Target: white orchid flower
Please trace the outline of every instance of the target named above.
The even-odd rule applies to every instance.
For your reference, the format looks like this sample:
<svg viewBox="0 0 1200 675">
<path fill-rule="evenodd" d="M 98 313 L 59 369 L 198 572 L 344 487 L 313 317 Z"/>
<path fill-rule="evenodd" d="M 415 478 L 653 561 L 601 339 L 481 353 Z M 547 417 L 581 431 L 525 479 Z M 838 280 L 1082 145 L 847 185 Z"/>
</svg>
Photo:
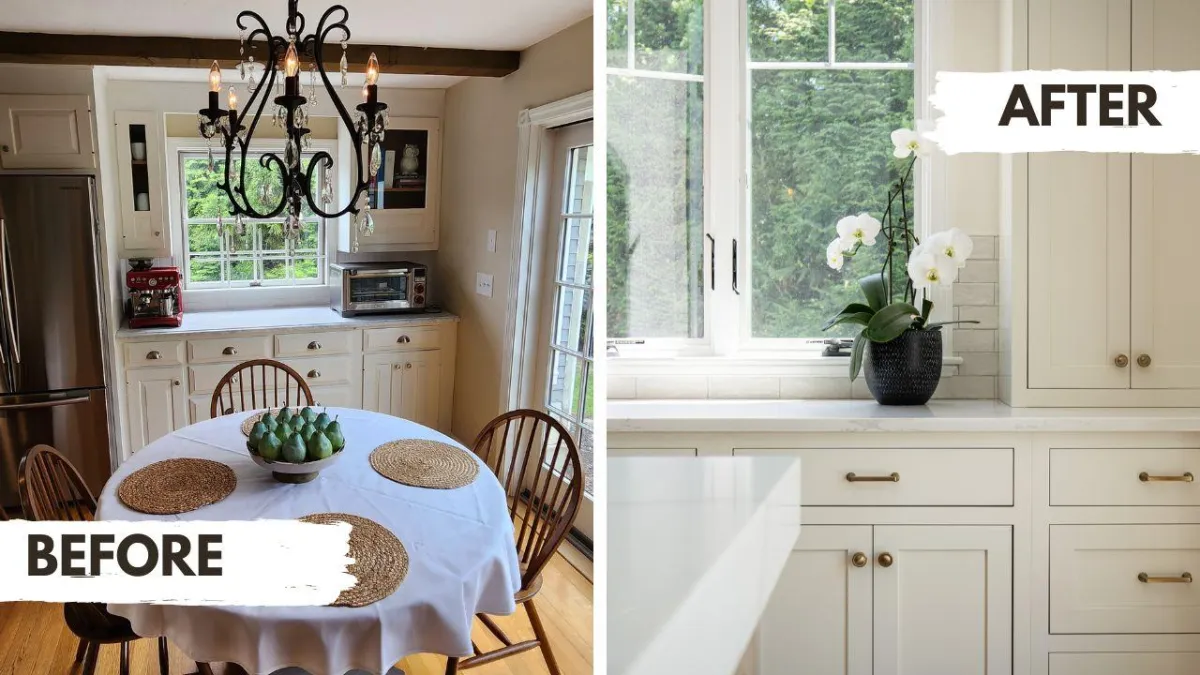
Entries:
<svg viewBox="0 0 1200 675">
<path fill-rule="evenodd" d="M 921 132 L 905 128 L 901 128 L 892 132 L 891 137 L 894 147 L 893 155 L 897 158 L 906 158 L 915 153 L 919 157 L 927 157 L 932 149 L 930 141 L 924 138 Z M 925 125 L 919 123 L 918 128 L 922 129 Z"/>
<path fill-rule="evenodd" d="M 957 272 L 957 268 L 950 259 L 937 255 L 926 248 L 924 244 L 911 251 L 907 266 L 907 270 L 915 289 L 926 289 L 934 285 L 948 285 L 954 282 Z"/>
<path fill-rule="evenodd" d="M 923 245 L 931 252 L 939 257 L 948 259 L 957 268 L 963 268 L 973 249 L 973 242 L 970 237 L 957 228 L 952 228 L 946 231 L 937 233 L 929 237 Z"/>
<path fill-rule="evenodd" d="M 847 216 L 838 221 L 836 228 L 844 251 L 849 251 L 858 243 L 865 245 L 873 245 L 882 227 L 880 221 L 866 213 L 861 213 L 856 216 Z"/>
<path fill-rule="evenodd" d="M 827 248 L 827 263 L 833 270 L 841 270 L 844 264 L 843 243 L 840 238 L 832 241 Z"/>
</svg>

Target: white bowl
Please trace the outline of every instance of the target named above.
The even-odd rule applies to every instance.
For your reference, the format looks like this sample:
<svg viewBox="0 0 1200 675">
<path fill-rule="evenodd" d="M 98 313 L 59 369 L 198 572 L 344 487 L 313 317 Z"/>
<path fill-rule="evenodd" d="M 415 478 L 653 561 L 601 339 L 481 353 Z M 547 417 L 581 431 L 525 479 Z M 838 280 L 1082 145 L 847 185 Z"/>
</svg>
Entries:
<svg viewBox="0 0 1200 675">
<path fill-rule="evenodd" d="M 324 459 L 296 464 L 280 460 L 272 462 L 264 459 L 257 454 L 251 453 L 251 457 L 256 464 L 271 471 L 274 478 L 280 482 L 289 483 L 305 483 L 315 479 L 320 471 L 334 464 L 344 453 L 345 448 Z"/>
</svg>

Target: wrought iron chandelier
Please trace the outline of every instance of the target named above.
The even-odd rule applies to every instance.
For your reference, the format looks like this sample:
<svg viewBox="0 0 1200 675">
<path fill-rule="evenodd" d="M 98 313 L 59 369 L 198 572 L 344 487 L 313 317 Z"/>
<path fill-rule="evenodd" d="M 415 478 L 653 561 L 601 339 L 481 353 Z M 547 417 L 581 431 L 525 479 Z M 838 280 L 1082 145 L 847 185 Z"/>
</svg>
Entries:
<svg viewBox="0 0 1200 675">
<path fill-rule="evenodd" d="M 353 214 L 353 225 L 359 234 L 370 235 L 375 230 L 369 203 L 370 178 L 379 170 L 382 152 L 380 148 L 388 124 L 387 105 L 378 101 L 377 82 L 380 68 L 373 52 L 368 61 L 363 97 L 353 117 L 339 98 L 324 67 L 324 53 L 329 36 L 340 37 L 342 52 L 340 63 L 341 87 L 348 85 L 347 44 L 351 34 L 347 26 L 348 10 L 340 4 L 325 10 L 314 32 L 304 35 L 305 17 L 298 11 L 298 0 L 289 0 L 285 36 L 273 35 L 258 12 L 243 10 L 236 19 L 241 35 L 239 74 L 247 83 L 249 99 L 239 111 L 235 87 L 228 87 L 228 110 L 220 109 L 221 69 L 215 60 L 210 68 L 208 106 L 199 111 L 199 132 L 209 143 L 209 169 L 214 170 L 212 143 L 219 137 L 225 149 L 225 165 L 217 186 L 228 196 L 236 234 L 246 234 L 245 218 L 270 219 L 286 212 L 282 231 L 290 246 L 300 239 L 300 215 L 305 203 L 313 213 L 328 219 Z M 317 79 L 322 84 L 353 142 L 355 181 L 349 200 L 342 208 L 333 208 L 332 170 L 335 159 L 325 150 L 316 151 L 304 169 L 301 154 L 310 147 L 309 111 L 317 102 Z M 278 170 L 279 182 L 265 181 L 258 186 L 257 201 L 265 210 L 256 209 L 247 190 L 247 155 L 272 89 L 276 108 L 271 122 L 284 130 L 286 140 L 284 154 L 264 153 L 259 161 L 263 168 Z M 311 61 L 309 96 L 303 96 L 300 83 L 301 53 Z M 246 50 L 256 51 L 265 44 L 266 58 L 258 62 Z M 321 171 L 320 195 L 313 194 L 315 171 Z M 224 218 L 218 218 L 218 230 L 225 234 Z M 261 76 L 256 79 L 256 69 L 262 67 Z M 364 145 L 367 158 L 364 168 Z"/>
</svg>

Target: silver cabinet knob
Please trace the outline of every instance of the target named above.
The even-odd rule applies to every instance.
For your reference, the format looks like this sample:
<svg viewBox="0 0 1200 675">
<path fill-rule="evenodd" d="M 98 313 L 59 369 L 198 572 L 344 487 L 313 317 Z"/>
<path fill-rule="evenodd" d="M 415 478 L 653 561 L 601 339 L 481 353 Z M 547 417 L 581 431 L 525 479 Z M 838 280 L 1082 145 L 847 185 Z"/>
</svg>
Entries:
<svg viewBox="0 0 1200 675">
<path fill-rule="evenodd" d="M 1145 368 L 1150 366 L 1152 361 L 1150 356 L 1146 354 L 1140 354 L 1137 359 L 1137 364 L 1141 367 Z"/>
<path fill-rule="evenodd" d="M 307 349 L 312 350 L 319 350 L 323 347 L 318 341 L 312 341 L 307 345 Z"/>
<path fill-rule="evenodd" d="M 156 350 L 152 350 L 146 354 L 146 359 L 151 360 L 158 360 L 162 359 L 162 355 L 160 351 Z"/>
<path fill-rule="evenodd" d="M 316 370 L 317 369 L 313 369 L 307 372 L 307 378 L 319 378 L 321 375 L 320 371 Z"/>
<path fill-rule="evenodd" d="M 1114 358 L 1114 364 L 1120 368 L 1124 368 L 1128 366 L 1129 362 L 1129 358 L 1126 354 L 1121 354 Z"/>
<path fill-rule="evenodd" d="M 236 355 L 238 352 L 235 347 L 230 346 L 225 348 L 222 353 L 225 355 Z"/>
</svg>

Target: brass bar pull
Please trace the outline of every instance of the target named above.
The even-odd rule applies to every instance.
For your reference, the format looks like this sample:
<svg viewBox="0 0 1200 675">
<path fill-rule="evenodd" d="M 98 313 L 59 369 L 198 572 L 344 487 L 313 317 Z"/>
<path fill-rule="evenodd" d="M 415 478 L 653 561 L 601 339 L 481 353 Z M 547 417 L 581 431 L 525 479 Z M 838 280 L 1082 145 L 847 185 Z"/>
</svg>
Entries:
<svg viewBox="0 0 1200 675">
<path fill-rule="evenodd" d="M 859 476 L 853 472 L 845 474 L 847 482 L 892 482 L 897 483 L 901 480 L 899 473 L 893 471 L 890 475 L 882 476 Z"/>
<path fill-rule="evenodd" d="M 1138 573 L 1138 581 L 1149 584 L 1156 583 L 1192 583 L 1193 579 L 1190 573 L 1185 572 L 1179 576 L 1150 576 L 1145 573 Z"/>
<path fill-rule="evenodd" d="M 1181 475 L 1176 476 L 1164 475 L 1151 475 L 1146 472 L 1139 473 L 1139 481 L 1144 482 L 1185 482 L 1189 483 L 1194 482 L 1194 475 L 1190 472 L 1186 472 Z"/>
<path fill-rule="evenodd" d="M 866 565 L 868 559 L 865 553 L 861 552 L 855 552 L 851 558 L 851 562 L 854 567 L 862 568 Z"/>
</svg>

